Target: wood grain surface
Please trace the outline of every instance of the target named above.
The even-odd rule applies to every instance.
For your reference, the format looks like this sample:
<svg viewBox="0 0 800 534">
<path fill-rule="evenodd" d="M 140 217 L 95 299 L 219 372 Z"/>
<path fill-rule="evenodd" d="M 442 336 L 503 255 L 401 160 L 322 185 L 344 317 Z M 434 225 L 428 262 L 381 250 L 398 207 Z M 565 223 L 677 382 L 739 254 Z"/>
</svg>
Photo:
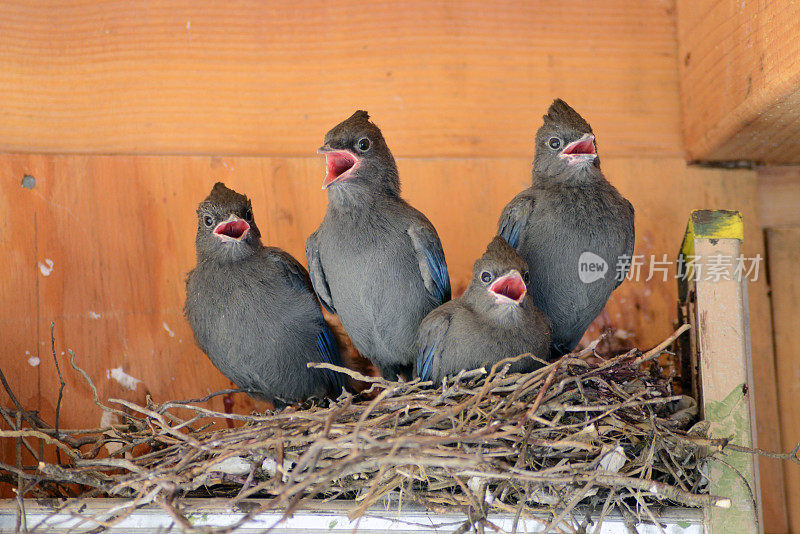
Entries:
<svg viewBox="0 0 800 534">
<path fill-rule="evenodd" d="M 417 2 L 369 3 L 334 0 L 293 3 L 247 1 L 105 2 L 66 1 L 30 2 L 16 0 L 0 3 L 0 151 L 11 152 L 176 154 L 312 155 L 325 131 L 357 109 L 367 109 L 386 132 L 396 156 L 527 156 L 544 110 L 557 95 L 566 99 L 603 130 L 602 146 L 606 155 L 634 153 L 675 156 L 681 153 L 673 3 L 627 0 L 577 6 L 539 0 L 531 2 Z"/>
<path fill-rule="evenodd" d="M 767 244 L 769 256 L 769 272 L 773 289 L 772 293 L 775 333 L 776 368 L 778 392 L 775 410 L 779 415 L 782 434 L 782 450 L 787 451 L 793 449 L 800 440 L 800 429 L 797 408 L 800 402 L 800 331 L 797 326 L 797 304 L 800 300 L 800 275 L 798 269 L 800 262 L 800 226 L 776 228 L 767 230 Z M 797 503 L 800 495 L 800 471 L 792 465 L 785 470 L 786 493 L 792 503 Z M 792 532 L 800 532 L 800 509 L 796 506 L 788 506 L 789 524 Z"/>
<path fill-rule="evenodd" d="M 677 0 L 677 17 L 681 95 L 684 138 L 689 158 L 695 160 L 751 160 L 769 163 L 800 163 L 800 19 L 800 3 L 788 1 L 760 2 L 738 2 L 727 0 Z"/>
</svg>

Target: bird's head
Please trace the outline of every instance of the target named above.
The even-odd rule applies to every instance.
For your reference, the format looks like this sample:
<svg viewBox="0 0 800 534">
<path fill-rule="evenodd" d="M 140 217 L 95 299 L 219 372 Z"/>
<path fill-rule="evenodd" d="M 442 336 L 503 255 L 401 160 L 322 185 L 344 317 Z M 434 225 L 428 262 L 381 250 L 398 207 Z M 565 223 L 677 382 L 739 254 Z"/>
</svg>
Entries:
<svg viewBox="0 0 800 534">
<path fill-rule="evenodd" d="M 556 99 L 549 108 L 547 114 L 543 116 L 544 122 L 537 132 L 535 141 L 534 174 L 541 177 L 566 180 L 590 176 L 599 171 L 599 162 L 595 138 L 590 125 L 571 107 L 561 99 Z"/>
<path fill-rule="evenodd" d="M 323 146 L 317 151 L 324 155 L 326 160 L 326 174 L 322 187 L 331 191 L 341 188 L 365 188 L 371 190 L 381 190 L 398 196 L 400 188 L 396 164 L 379 128 L 369 120 L 369 113 L 359 110 L 326 133 Z"/>
<path fill-rule="evenodd" d="M 530 282 L 528 265 L 520 255 L 500 236 L 495 236 L 488 246 L 485 253 L 474 263 L 473 272 L 473 277 L 467 292 L 475 304 L 492 315 L 505 316 L 509 314 L 517 315 L 520 308 L 528 295 L 528 286 Z"/>
<path fill-rule="evenodd" d="M 217 182 L 208 195 L 197 208 L 198 224 L 196 242 L 198 259 L 214 259 L 218 261 L 235 261 L 251 254 L 261 246 L 260 238 L 261 234 L 253 218 L 251 202 L 247 197 L 226 187 L 222 182 Z"/>
</svg>

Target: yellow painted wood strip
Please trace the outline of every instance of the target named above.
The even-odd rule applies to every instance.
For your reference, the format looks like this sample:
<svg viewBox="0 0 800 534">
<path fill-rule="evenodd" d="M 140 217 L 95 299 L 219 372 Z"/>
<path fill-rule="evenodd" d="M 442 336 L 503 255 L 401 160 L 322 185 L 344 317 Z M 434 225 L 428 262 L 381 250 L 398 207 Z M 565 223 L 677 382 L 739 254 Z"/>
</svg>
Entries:
<svg viewBox="0 0 800 534">
<path fill-rule="evenodd" d="M 686 257 L 694 256 L 695 244 L 695 239 L 721 239 L 725 238 L 743 240 L 744 236 L 744 227 L 741 213 L 730 210 L 695 210 L 691 213 L 681 249 L 681 253 Z"/>
</svg>

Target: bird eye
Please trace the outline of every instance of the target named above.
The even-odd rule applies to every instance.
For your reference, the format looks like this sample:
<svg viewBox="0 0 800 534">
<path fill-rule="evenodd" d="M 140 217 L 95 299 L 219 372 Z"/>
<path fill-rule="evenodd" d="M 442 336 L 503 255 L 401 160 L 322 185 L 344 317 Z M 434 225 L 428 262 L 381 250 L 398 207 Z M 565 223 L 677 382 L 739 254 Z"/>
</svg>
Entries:
<svg viewBox="0 0 800 534">
<path fill-rule="evenodd" d="M 555 137 L 551 137 L 548 142 L 548 144 L 552 149 L 557 150 L 561 145 L 561 141 L 559 138 Z"/>
<path fill-rule="evenodd" d="M 487 271 L 483 271 L 480 276 L 481 280 L 485 283 L 490 283 L 493 277 L 491 273 Z"/>
<path fill-rule="evenodd" d="M 364 152 L 365 152 L 370 149 L 371 145 L 371 142 L 369 138 L 366 137 L 362 137 L 357 143 L 357 147 L 359 151 Z"/>
<path fill-rule="evenodd" d="M 524 271 L 522 275 L 523 280 L 527 285 L 530 281 L 530 278 L 529 271 Z"/>
<path fill-rule="evenodd" d="M 252 220 L 252 210 L 248 208 L 245 214 L 245 220 L 250 221 Z"/>
<path fill-rule="evenodd" d="M 210 227 L 213 225 L 214 221 L 212 217 L 208 215 L 207 214 L 204 218 L 204 222 L 206 226 Z"/>
</svg>

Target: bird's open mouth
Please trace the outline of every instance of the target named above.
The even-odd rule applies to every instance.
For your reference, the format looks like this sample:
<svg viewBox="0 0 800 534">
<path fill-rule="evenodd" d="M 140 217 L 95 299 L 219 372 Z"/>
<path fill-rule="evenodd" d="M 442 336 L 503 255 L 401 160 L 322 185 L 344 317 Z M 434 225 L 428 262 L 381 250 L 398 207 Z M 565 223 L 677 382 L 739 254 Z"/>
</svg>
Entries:
<svg viewBox="0 0 800 534">
<path fill-rule="evenodd" d="M 336 182 L 347 179 L 347 175 L 354 169 L 358 162 L 357 156 L 346 150 L 333 150 L 323 146 L 319 151 L 325 155 L 326 161 L 326 175 L 322 187 L 325 189 Z"/>
<path fill-rule="evenodd" d="M 492 283 L 488 290 L 495 294 L 496 301 L 505 301 L 509 300 L 517 303 L 521 303 L 526 294 L 526 286 L 522 278 L 518 272 L 512 270 L 512 272 L 499 278 Z"/>
<path fill-rule="evenodd" d="M 240 241 L 246 237 L 250 229 L 250 225 L 242 219 L 235 218 L 219 224 L 214 230 L 214 234 L 224 241 L 229 240 Z"/>
<path fill-rule="evenodd" d="M 570 161 L 585 160 L 589 160 L 595 158 L 597 155 L 593 134 L 584 134 L 581 138 L 567 145 L 563 150 L 559 157 L 569 159 Z"/>
</svg>

